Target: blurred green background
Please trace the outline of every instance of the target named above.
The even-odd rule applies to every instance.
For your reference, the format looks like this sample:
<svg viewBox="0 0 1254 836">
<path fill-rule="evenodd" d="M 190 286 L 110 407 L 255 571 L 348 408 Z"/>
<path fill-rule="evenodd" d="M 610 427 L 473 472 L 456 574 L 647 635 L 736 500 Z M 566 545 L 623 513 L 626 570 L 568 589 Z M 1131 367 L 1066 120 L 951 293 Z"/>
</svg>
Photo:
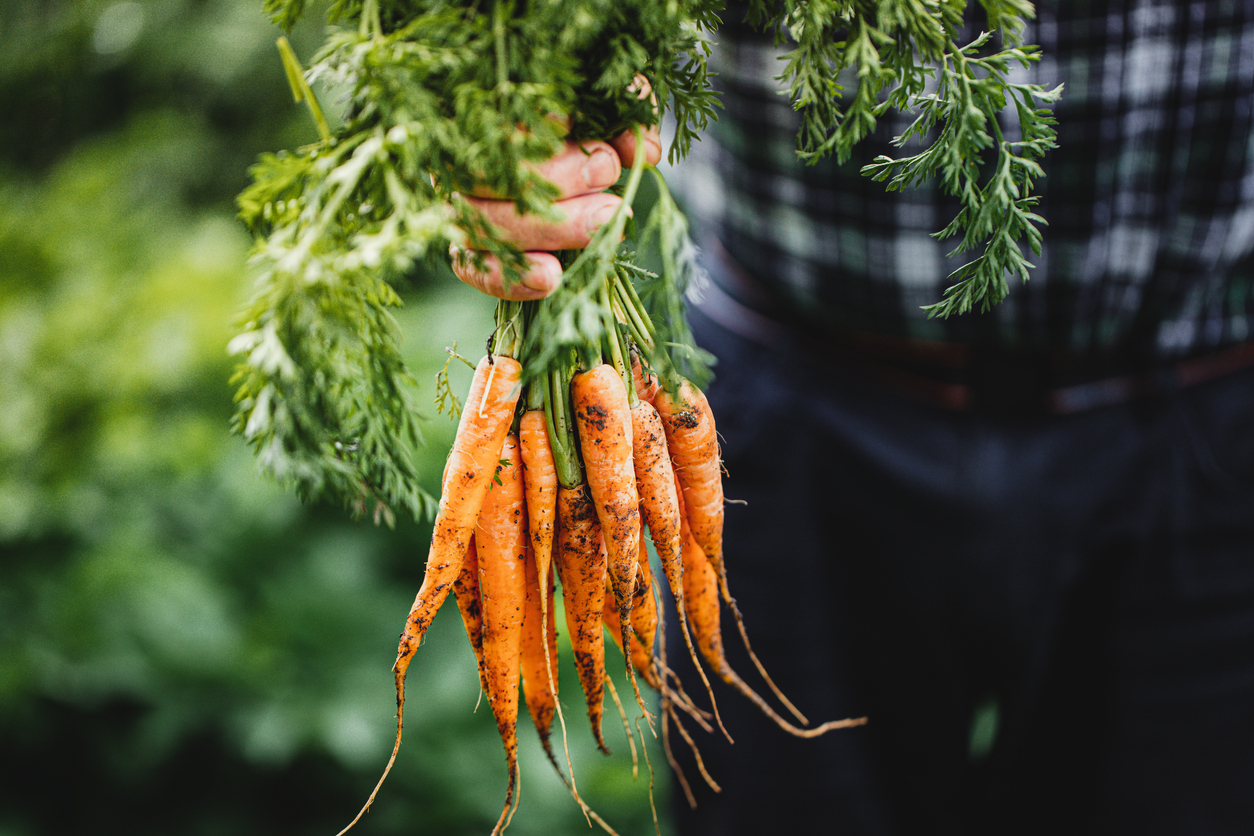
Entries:
<svg viewBox="0 0 1254 836">
<path fill-rule="evenodd" d="M 5 0 L 0 6 L 0 469 L 0 746 L 7 778 L 0 783 L 0 834 L 336 834 L 366 798 L 390 752 L 394 715 L 391 669 L 397 635 L 420 580 L 430 530 L 409 521 L 392 530 L 351 521 L 337 508 L 306 506 L 258 475 L 244 443 L 228 434 L 231 321 L 249 293 L 248 237 L 234 218 L 233 200 L 257 154 L 314 140 L 313 124 L 291 99 L 261 0 Z M 436 622 L 411 672 L 405 744 L 390 779 L 357 834 L 489 834 L 507 785 L 504 758 L 460 622 L 451 606 Z M 445 275 L 414 276 L 400 317 L 428 421 L 420 468 L 434 492 L 453 427 L 429 405 L 445 345 L 479 346 L 488 333 L 492 304 Z M 561 671 L 576 775 L 585 798 L 624 835 L 653 833 L 646 772 L 634 781 L 621 726 L 610 707 L 605 726 L 615 757 L 595 754 L 570 666 Z M 509 832 L 519 836 L 592 832 L 540 754 L 528 720 L 522 719 L 522 802 Z M 298 55 L 307 62 L 324 35 L 316 3 L 312 19 L 291 35 Z M 667 800 L 661 755 L 654 749 L 660 811 Z"/>
</svg>

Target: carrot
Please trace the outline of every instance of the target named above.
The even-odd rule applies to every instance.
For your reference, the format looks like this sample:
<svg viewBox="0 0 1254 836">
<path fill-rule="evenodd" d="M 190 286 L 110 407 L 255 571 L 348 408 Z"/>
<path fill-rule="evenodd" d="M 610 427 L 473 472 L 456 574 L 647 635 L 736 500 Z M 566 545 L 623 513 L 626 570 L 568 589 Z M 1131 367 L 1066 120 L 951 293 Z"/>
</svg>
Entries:
<svg viewBox="0 0 1254 836">
<path fill-rule="evenodd" d="M 478 363 L 449 457 L 433 531 L 424 581 L 409 614 L 393 668 L 398 687 L 398 704 L 403 698 L 404 676 L 421 639 L 459 572 L 476 521 L 495 472 L 504 440 L 509 429 L 518 395 L 518 383 L 521 367 L 515 359 L 501 356 L 487 356 Z"/>
<path fill-rule="evenodd" d="M 538 580 L 534 586 L 538 591 L 541 583 L 551 584 L 553 547 L 555 535 L 558 477 L 548 431 L 548 424 L 544 409 L 528 409 L 522 414 L 519 424 L 519 441 L 523 466 L 524 488 L 535 575 Z M 543 636 L 556 629 L 551 620 L 550 593 L 536 595 L 534 600 L 538 606 L 534 635 Z M 545 665 L 537 670 L 551 671 L 552 675 L 544 687 L 551 695 L 556 693 L 557 668 L 556 647 L 542 641 L 537 646 L 543 653 Z M 553 760 L 548 740 L 548 726 L 540 734 L 547 754 Z M 540 687 L 538 683 L 532 683 L 532 691 Z M 529 597 L 533 586 L 529 582 Z M 553 697 L 554 709 L 559 710 Z"/>
<path fill-rule="evenodd" d="M 493 832 L 494 836 L 508 824 L 507 816 L 511 816 L 518 782 L 516 721 L 518 709 L 521 650 L 526 597 L 526 569 L 529 544 L 525 513 L 520 459 L 516 435 L 508 435 L 499 453 L 498 483 L 494 484 L 483 504 L 476 531 L 483 624 L 483 655 L 488 698 L 505 748 L 509 777 L 505 806 Z"/>
<path fill-rule="evenodd" d="M 585 695 L 591 728 L 599 748 L 609 754 L 602 732 L 604 681 L 604 650 L 601 621 L 605 590 L 606 558 L 599 521 L 586 484 L 573 489 L 558 486 L 558 537 L 555 561 L 562 586 L 567 625 L 580 683 Z"/>
<path fill-rule="evenodd" d="M 705 395 L 685 379 L 674 394 L 663 390 L 655 398 L 655 405 L 662 419 L 684 500 L 687 517 L 693 536 L 714 568 L 722 598 L 729 606 L 750 659 L 775 696 L 803 725 L 809 722 L 775 684 L 753 650 L 735 599 L 730 595 L 722 552 L 722 531 L 724 519 L 724 498 L 721 479 L 721 465 L 714 419 Z"/>
<path fill-rule="evenodd" d="M 623 631 L 628 628 L 631 605 L 635 584 L 640 532 L 640 511 L 632 455 L 632 429 L 628 396 L 623 380 L 612 365 L 601 364 L 573 376 L 570 388 L 576 417 L 580 449 L 583 455 L 587 480 L 601 525 L 608 556 L 608 572 Z M 626 668 L 642 712 L 649 716 L 639 692 L 632 666 L 628 664 Z M 629 644 L 625 632 L 622 637 L 623 645 Z"/>
<path fill-rule="evenodd" d="M 631 354 L 632 372 L 635 391 L 639 399 L 651 404 L 661 387 L 659 379 L 649 371 L 644 368 L 638 353 L 633 350 Z"/>
<path fill-rule="evenodd" d="M 478 562 L 475 541 L 472 536 L 459 576 L 454 582 L 454 594 L 470 642 L 476 658 L 482 692 L 486 694 L 488 690 L 483 660 L 482 639 L 483 628 L 478 573 Z"/>
<path fill-rule="evenodd" d="M 636 649 L 637 643 L 641 649 L 640 658 L 646 670 L 650 670 L 658 625 L 658 611 L 654 593 L 654 587 L 646 541 L 642 536 L 640 542 L 636 582 L 631 611 L 630 620 L 633 633 L 633 660 L 636 660 Z"/>
<path fill-rule="evenodd" d="M 724 599 L 730 601 L 722 558 L 722 531 L 724 515 L 724 500 L 718 444 L 714 419 L 704 394 L 685 379 L 674 393 L 662 389 L 655 397 L 654 404 L 662 421 L 674 467 L 680 483 L 689 524 L 695 538 L 714 567 Z"/>
<path fill-rule="evenodd" d="M 546 619 L 548 599 L 554 594 L 550 568 L 541 582 L 533 547 L 528 553 L 525 571 L 525 607 L 521 651 L 521 676 L 525 701 L 546 754 L 560 775 L 561 771 L 551 747 L 550 736 L 556 710 L 557 654 L 555 625 Z"/>
<path fill-rule="evenodd" d="M 633 429 L 633 462 L 643 518 L 648 528 L 675 602 L 684 641 L 709 695 L 716 720 L 724 735 L 731 739 L 722 723 L 712 689 L 693 645 L 683 601 L 681 515 L 682 501 L 667 445 L 665 430 L 660 415 L 652 405 L 643 399 L 631 409 Z"/>
<path fill-rule="evenodd" d="M 544 409 L 525 410 L 519 421 L 519 439 L 524 472 L 524 485 L 531 543 L 535 558 L 537 577 L 542 579 L 548 576 L 551 564 L 555 533 L 558 478 L 550 442 Z M 546 617 L 548 612 L 547 602 L 541 597 L 541 611 Z"/>
<path fill-rule="evenodd" d="M 649 686 L 660 692 L 664 687 L 653 661 L 651 649 L 647 649 L 644 643 L 636 632 L 622 630 L 619 611 L 613 600 L 612 594 L 608 594 L 605 599 L 602 617 L 603 623 L 619 650 L 623 651 L 622 636 L 627 634 L 630 644 L 629 659 L 637 673 L 641 676 Z M 637 617 L 635 610 L 632 611 L 633 619 Z M 656 628 L 656 618 L 652 621 Z M 656 616 L 656 607 L 653 614 Z"/>
<path fill-rule="evenodd" d="M 446 467 L 423 581 L 406 620 L 393 669 L 397 698 L 397 723 L 394 747 L 382 775 L 361 810 L 338 836 L 350 829 L 369 808 L 394 764 L 402 738 L 406 672 L 426 630 L 459 576 L 473 530 L 494 473 L 504 439 L 509 429 L 519 392 L 520 365 L 516 359 L 500 355 L 489 355 L 480 360 L 476 368 Z"/>
</svg>

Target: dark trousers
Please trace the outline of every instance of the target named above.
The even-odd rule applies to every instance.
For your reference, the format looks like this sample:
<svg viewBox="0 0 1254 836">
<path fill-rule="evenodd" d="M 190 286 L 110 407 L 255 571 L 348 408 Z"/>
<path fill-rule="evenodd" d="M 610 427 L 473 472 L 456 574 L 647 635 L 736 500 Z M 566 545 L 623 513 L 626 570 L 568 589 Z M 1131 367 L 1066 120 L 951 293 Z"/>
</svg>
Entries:
<svg viewBox="0 0 1254 836">
<path fill-rule="evenodd" d="M 767 350 L 714 324 L 697 312 L 693 327 L 720 360 L 710 396 L 722 438 L 727 475 L 726 565 L 755 650 L 786 694 L 814 722 L 866 714 L 868 725 L 802 741 L 779 731 L 742 697 L 716 683 L 719 710 L 735 744 L 704 734 L 695 736 L 720 794 L 707 791 L 689 759 L 681 757 L 700 803 L 694 812 L 673 792 L 681 834 L 1103 834 L 1254 834 L 1254 372 L 1248 370 L 1155 398 L 1059 417 L 995 418 L 925 406 L 824 365 L 822 357 L 797 347 Z M 724 616 L 723 629 L 733 668 L 767 695 L 740 648 L 734 625 Z M 685 687 L 696 696 L 705 690 L 689 671 Z M 682 651 L 671 650 L 672 665 L 690 668 Z"/>
</svg>

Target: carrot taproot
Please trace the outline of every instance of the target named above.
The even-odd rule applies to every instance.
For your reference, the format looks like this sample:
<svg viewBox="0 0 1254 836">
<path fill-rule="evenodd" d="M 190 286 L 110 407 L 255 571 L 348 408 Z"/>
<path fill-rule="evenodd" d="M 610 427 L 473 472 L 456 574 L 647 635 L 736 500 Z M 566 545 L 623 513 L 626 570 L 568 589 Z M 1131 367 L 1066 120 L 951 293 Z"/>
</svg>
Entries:
<svg viewBox="0 0 1254 836">
<path fill-rule="evenodd" d="M 632 429 L 629 399 L 622 377 L 612 365 L 600 364 L 573 376 L 570 388 L 575 412 L 580 450 L 583 456 L 586 476 L 599 519 L 608 556 L 608 572 L 623 631 L 628 628 L 632 598 L 634 592 L 640 532 L 640 513 L 632 453 Z M 641 697 L 632 666 L 627 663 L 626 668 L 641 711 L 650 717 Z M 622 637 L 623 645 L 628 644 L 625 632 Z"/>
<path fill-rule="evenodd" d="M 483 504 L 478 520 L 475 536 L 478 556 L 480 595 L 483 619 L 483 656 L 488 699 L 505 749 L 509 778 L 505 806 L 493 832 L 494 836 L 507 826 L 515 800 L 518 782 L 517 723 L 521 653 L 525 609 L 527 552 L 530 547 L 527 529 L 521 473 L 522 469 L 516 436 L 508 435 L 500 451 L 496 479 Z"/>
<path fill-rule="evenodd" d="M 423 581 L 408 615 L 400 639 L 393 670 L 397 701 L 397 720 L 394 747 L 382 774 L 363 807 L 338 836 L 353 827 L 371 805 L 395 762 L 402 739 L 406 673 L 426 631 L 460 573 L 474 527 L 495 471 L 502 444 L 510 426 L 519 393 L 520 363 L 513 358 L 501 355 L 487 355 L 477 364 L 446 465 Z"/>
<path fill-rule="evenodd" d="M 558 477 L 550 441 L 545 413 L 542 408 L 524 411 L 519 422 L 519 438 L 522 461 L 529 529 L 538 577 L 542 579 L 548 576 L 551 563 L 555 533 Z M 547 612 L 547 602 L 541 600 L 542 612 Z"/>
<path fill-rule="evenodd" d="M 478 574 L 478 563 L 475 541 L 472 535 L 460 573 L 453 585 L 453 592 L 471 645 L 475 656 L 482 692 L 487 695 L 488 690 L 484 666 L 482 644 L 483 626 Z"/>
<path fill-rule="evenodd" d="M 622 629 L 619 610 L 611 593 L 606 595 L 602 616 L 602 620 L 614 643 L 622 653 L 623 649 L 623 635 L 628 636 L 630 651 L 627 656 L 635 670 L 646 683 L 659 692 L 663 690 L 664 684 L 658 674 L 658 667 L 654 665 L 651 646 L 648 650 L 639 635 L 634 629 L 626 631 Z M 633 618 L 639 618 L 633 609 Z"/>
<path fill-rule="evenodd" d="M 398 703 L 403 697 L 404 676 L 423 635 L 458 574 L 473 530 L 494 475 L 504 440 L 508 432 L 517 400 L 521 367 L 517 360 L 502 356 L 485 356 L 478 364 L 449 456 L 435 521 L 424 580 L 406 621 L 393 669 L 398 685 Z"/>
<path fill-rule="evenodd" d="M 631 410 L 633 430 L 633 462 L 642 516 L 652 539 L 675 603 L 685 644 L 709 696 L 716 721 L 729 742 L 731 737 L 722 723 L 714 694 L 693 644 L 683 601 L 681 515 L 682 497 L 669 452 L 665 430 L 661 417 L 653 405 L 642 398 Z"/>
<path fill-rule="evenodd" d="M 603 603 L 605 595 L 606 558 L 600 524 L 585 482 L 574 489 L 560 486 L 558 492 L 558 532 L 555 562 L 561 583 L 567 626 L 578 675 L 586 699 L 588 716 L 597 745 L 605 753 L 609 753 L 602 732 L 604 685 L 604 646 L 601 627 Z"/>
<path fill-rule="evenodd" d="M 522 415 L 519 422 L 519 441 L 523 467 L 524 488 L 535 573 L 539 583 L 547 583 L 552 574 L 552 562 L 556 523 L 558 477 L 550 441 L 547 418 L 543 409 L 528 409 Z M 553 628 L 549 594 L 542 594 L 535 599 L 539 609 L 538 635 L 546 635 Z M 556 694 L 556 651 L 554 646 L 551 653 L 547 643 L 541 643 L 540 648 L 545 655 L 546 667 L 540 669 L 553 671 L 552 680 L 545 685 L 549 691 Z M 542 737 L 548 753 L 547 733 Z"/>
<path fill-rule="evenodd" d="M 721 466 L 715 422 L 707 401 L 700 389 L 683 379 L 674 393 L 664 389 L 658 392 L 653 403 L 661 418 L 668 445 L 683 496 L 688 522 L 695 538 L 716 571 L 720 590 L 725 600 L 730 600 L 722 558 L 722 532 L 724 516 L 724 496 L 721 478 Z"/>
<path fill-rule="evenodd" d="M 640 541 L 636 581 L 630 618 L 633 633 L 642 650 L 646 668 L 650 667 L 658 626 L 658 612 L 648 551 L 645 538 L 641 537 Z"/>
<path fill-rule="evenodd" d="M 561 771 L 551 747 L 550 735 L 557 708 L 557 655 L 555 626 L 543 616 L 547 611 L 547 604 L 553 593 L 551 569 L 540 579 L 534 546 L 528 552 L 525 570 L 525 610 L 522 630 L 521 661 L 522 688 L 525 701 L 545 752 L 556 770 Z"/>
<path fill-rule="evenodd" d="M 754 652 L 737 603 L 730 593 L 722 550 L 722 532 L 724 520 L 724 497 L 721 478 L 721 465 L 714 417 L 704 393 L 684 379 L 673 393 L 662 389 L 653 400 L 662 420 L 684 499 L 685 510 L 692 534 L 715 571 L 721 596 L 728 605 L 750 659 L 776 698 L 804 725 L 809 721 L 781 691 Z"/>
</svg>

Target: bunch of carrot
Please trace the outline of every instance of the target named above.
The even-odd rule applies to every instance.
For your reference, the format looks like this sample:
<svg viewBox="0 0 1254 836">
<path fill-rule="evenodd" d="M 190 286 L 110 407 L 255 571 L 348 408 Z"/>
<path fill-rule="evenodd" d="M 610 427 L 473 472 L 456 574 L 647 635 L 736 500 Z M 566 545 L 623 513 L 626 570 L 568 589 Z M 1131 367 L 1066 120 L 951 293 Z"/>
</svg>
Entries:
<svg viewBox="0 0 1254 836">
<path fill-rule="evenodd" d="M 479 676 L 504 744 L 509 775 L 506 801 L 493 836 L 507 825 L 515 805 L 518 780 L 517 725 L 520 691 L 551 762 L 587 815 L 594 817 L 561 769 L 550 745 L 551 724 L 561 711 L 557 700 L 556 579 L 560 582 L 566 625 L 597 746 L 608 752 L 601 730 L 606 673 L 604 632 L 625 652 L 626 670 L 643 716 L 652 724 L 636 676 L 660 692 L 663 738 L 670 756 L 669 723 L 693 746 L 677 712 L 681 710 L 708 731 L 721 722 L 710 690 L 710 711 L 696 707 L 667 665 L 659 602 L 646 543 L 651 540 L 672 595 L 689 653 L 705 681 L 697 650 L 718 677 L 748 698 L 785 731 L 806 738 L 863 721 L 855 718 L 803 729 L 782 718 L 727 664 L 720 629 L 720 609 L 726 603 L 746 635 L 728 588 L 722 545 L 724 502 L 715 421 L 702 391 L 681 378 L 662 384 L 651 370 L 652 336 L 627 275 L 620 271 L 608 276 L 605 289 L 613 319 L 601 346 L 565 356 L 545 373 L 524 380 L 524 331 L 540 302 L 501 302 L 488 354 L 477 364 L 445 470 L 424 580 L 408 616 L 393 669 L 398 703 L 395 745 L 379 786 L 395 761 L 402 734 L 406 673 L 426 630 L 450 592 L 454 594 L 478 662 Z M 758 665 L 770 687 L 804 726 L 805 718 L 785 700 Z M 362 812 L 374 801 L 377 784 Z"/>
</svg>

